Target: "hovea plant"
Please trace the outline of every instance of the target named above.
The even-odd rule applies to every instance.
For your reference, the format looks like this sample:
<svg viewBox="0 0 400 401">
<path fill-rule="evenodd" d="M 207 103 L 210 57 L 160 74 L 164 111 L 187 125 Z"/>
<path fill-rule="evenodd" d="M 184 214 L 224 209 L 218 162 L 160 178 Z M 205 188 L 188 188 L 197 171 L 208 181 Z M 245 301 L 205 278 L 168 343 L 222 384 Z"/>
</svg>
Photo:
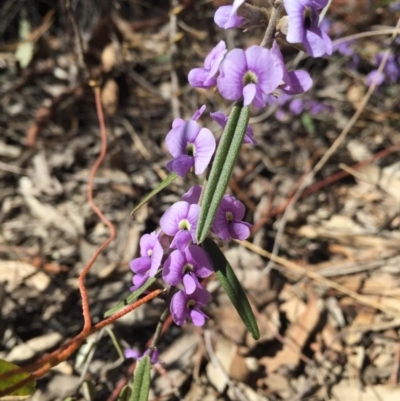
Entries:
<svg viewBox="0 0 400 401">
<path fill-rule="evenodd" d="M 319 26 L 319 11 L 328 4 L 328 0 L 276 0 L 272 2 L 272 11 L 250 5 L 241 0 L 235 0 L 232 5 L 222 6 L 216 11 L 214 20 L 220 28 L 249 28 L 264 25 L 266 32 L 261 44 L 244 49 L 237 48 L 229 50 L 222 40 L 210 52 L 202 66 L 192 69 L 187 77 L 190 85 L 197 88 L 216 88 L 222 97 L 234 103 L 228 116 L 218 110 L 212 110 L 211 117 L 225 130 L 217 142 L 210 130 L 201 126 L 199 122 L 205 110 L 205 105 L 188 120 L 176 119 L 166 137 L 166 146 L 172 157 L 166 166 L 170 174 L 165 181 L 141 202 L 132 213 L 153 195 L 164 188 L 178 176 L 185 177 L 189 171 L 199 175 L 208 172 L 203 184 L 192 187 L 179 201 L 168 208 L 161 218 L 159 231 L 144 234 L 140 242 L 140 256 L 131 262 L 131 268 L 134 273 L 132 291 L 144 290 L 156 280 L 162 281 L 162 285 L 167 289 L 166 306 L 150 348 L 142 354 L 132 350 L 126 350 L 125 355 L 140 361 L 135 374 L 131 400 L 146 400 L 150 384 L 150 365 L 158 362 L 157 344 L 165 317 L 170 313 L 176 325 L 182 325 L 190 322 L 197 326 L 205 325 L 207 316 L 203 309 L 211 299 L 210 293 L 204 288 L 202 281 L 214 272 L 227 293 L 247 328 L 255 339 L 259 338 L 257 323 L 245 294 L 234 272 L 214 239 L 228 241 L 232 239 L 243 240 L 249 237 L 251 225 L 243 220 L 245 216 L 245 206 L 232 195 L 225 194 L 236 160 L 243 143 L 253 146 L 256 142 L 249 124 L 250 108 L 261 109 L 269 106 L 272 98 L 279 102 L 289 96 L 302 94 L 312 86 L 312 80 L 308 72 L 300 70 L 288 71 L 279 44 L 274 38 L 286 38 L 286 42 L 302 48 L 313 58 L 332 54 L 332 44 L 328 36 Z M 119 310 L 117 305 L 108 315 Z"/>
</svg>

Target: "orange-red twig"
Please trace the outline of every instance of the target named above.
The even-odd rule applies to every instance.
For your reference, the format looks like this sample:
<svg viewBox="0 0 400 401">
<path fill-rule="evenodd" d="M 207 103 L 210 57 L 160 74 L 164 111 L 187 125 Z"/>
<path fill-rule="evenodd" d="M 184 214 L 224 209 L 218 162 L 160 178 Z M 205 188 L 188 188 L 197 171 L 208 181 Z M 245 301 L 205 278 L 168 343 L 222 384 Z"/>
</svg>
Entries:
<svg viewBox="0 0 400 401">
<path fill-rule="evenodd" d="M 88 297 L 85 285 L 85 278 L 94 262 L 99 255 L 114 239 L 116 235 L 116 231 L 114 226 L 104 215 L 94 202 L 93 197 L 94 178 L 97 171 L 104 159 L 107 151 L 107 135 L 102 106 L 100 88 L 95 85 L 94 90 L 96 108 L 98 117 L 101 136 L 101 148 L 100 153 L 93 166 L 90 172 L 88 187 L 88 201 L 91 207 L 104 224 L 109 228 L 110 232 L 109 238 L 99 247 L 82 271 L 79 277 L 79 288 L 81 296 L 84 321 L 84 326 L 81 332 L 75 337 L 57 350 L 35 362 L 19 369 L 0 375 L 0 380 L 4 380 L 9 377 L 22 372 L 33 372 L 29 377 L 1 391 L 0 392 L 0 397 L 9 394 L 35 379 L 41 377 L 54 366 L 68 358 L 82 343 L 90 334 L 113 322 L 122 316 L 159 295 L 162 290 L 155 291 L 133 304 L 128 306 L 121 311 L 107 319 L 104 320 L 94 326 L 91 323 L 90 311 Z"/>
<path fill-rule="evenodd" d="M 34 364 L 28 365 L 19 369 L 9 372 L 0 375 L 0 380 L 5 380 L 10 377 L 19 373 L 34 370 L 29 377 L 1 391 L 0 392 L 0 397 L 7 395 L 38 378 L 42 377 L 46 373 L 53 367 L 65 360 L 78 348 L 89 335 L 114 322 L 134 309 L 155 298 L 163 292 L 161 289 L 157 289 L 133 304 L 127 306 L 119 312 L 93 326 L 87 331 L 82 330 L 79 334 L 59 349 L 46 356 Z M 38 365 L 40 361 L 40 368 Z"/>
<path fill-rule="evenodd" d="M 109 228 L 110 232 L 109 238 L 103 243 L 93 255 L 79 276 L 79 288 L 81 296 L 84 321 L 84 326 L 83 330 L 84 332 L 89 330 L 91 326 L 91 321 L 88 297 L 85 285 L 85 278 L 91 267 L 99 255 L 114 239 L 116 235 L 116 231 L 114 226 L 104 215 L 95 203 L 93 199 L 93 190 L 95 174 L 105 157 L 107 150 L 107 135 L 102 106 L 101 101 L 101 94 L 99 86 L 95 86 L 94 89 L 96 108 L 98 117 L 101 136 L 101 148 L 100 153 L 91 170 L 90 173 L 88 185 L 88 201 L 92 209 L 105 225 Z"/>
</svg>

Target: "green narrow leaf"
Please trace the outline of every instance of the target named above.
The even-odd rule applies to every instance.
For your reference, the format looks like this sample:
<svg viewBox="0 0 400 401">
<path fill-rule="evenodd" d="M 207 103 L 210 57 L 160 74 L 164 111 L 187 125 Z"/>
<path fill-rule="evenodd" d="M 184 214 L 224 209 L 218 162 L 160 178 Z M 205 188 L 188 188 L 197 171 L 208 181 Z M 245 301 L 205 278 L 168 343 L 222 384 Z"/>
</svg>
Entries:
<svg viewBox="0 0 400 401">
<path fill-rule="evenodd" d="M 30 377 L 30 374 L 25 372 L 20 372 L 4 378 L 0 379 L 0 391 L 6 390 L 8 388 Z M 32 395 L 35 391 L 36 387 L 36 382 L 32 377 L 32 381 L 7 395 L 10 396 L 28 396 Z M 0 376 L 6 372 L 10 372 L 20 368 L 16 365 L 1 359 L 0 360 Z M 4 398 L 0 397 L 0 400 Z"/>
<path fill-rule="evenodd" d="M 132 392 L 131 396 L 130 401 L 148 401 L 149 392 L 150 388 L 150 357 L 145 355 L 140 361 L 135 371 Z"/>
<path fill-rule="evenodd" d="M 112 308 L 106 311 L 104 315 L 104 319 L 118 312 L 128 305 L 132 303 L 146 290 L 156 281 L 156 277 L 152 277 L 147 280 L 145 284 L 141 287 L 132 293 L 122 301 Z"/>
<path fill-rule="evenodd" d="M 213 240 L 206 238 L 202 245 L 205 250 L 210 256 L 213 262 L 216 275 L 221 284 L 231 301 L 249 332 L 250 332 L 255 340 L 259 339 L 260 335 L 257 323 L 249 302 L 243 289 L 231 266 L 218 246 Z"/>
<path fill-rule="evenodd" d="M 209 177 L 202 196 L 201 209 L 197 227 L 196 238 L 199 244 L 204 241 L 210 229 L 219 205 L 228 185 L 229 181 L 240 150 L 249 120 L 249 107 L 244 107 L 240 104 L 236 104 L 232 110 L 217 149 Z"/>
<path fill-rule="evenodd" d="M 125 386 L 121 391 L 118 397 L 118 400 L 116 401 L 129 401 L 131 394 L 131 388 L 129 386 Z"/>
<path fill-rule="evenodd" d="M 131 216 L 133 216 L 137 211 L 140 208 L 147 202 L 155 195 L 159 192 L 165 188 L 171 183 L 178 177 L 178 175 L 174 173 L 170 173 L 158 186 L 149 193 L 140 201 L 138 205 L 135 206 L 131 212 Z"/>
</svg>

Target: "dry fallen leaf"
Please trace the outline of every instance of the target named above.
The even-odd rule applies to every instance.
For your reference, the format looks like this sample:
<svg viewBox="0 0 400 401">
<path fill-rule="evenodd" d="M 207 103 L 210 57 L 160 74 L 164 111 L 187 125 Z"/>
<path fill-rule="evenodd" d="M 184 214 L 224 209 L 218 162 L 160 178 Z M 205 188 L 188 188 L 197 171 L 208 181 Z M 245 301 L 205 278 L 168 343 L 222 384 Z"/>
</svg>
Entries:
<svg viewBox="0 0 400 401">
<path fill-rule="evenodd" d="M 322 306 L 320 300 L 310 291 L 306 309 L 298 318 L 295 322 L 290 325 L 285 334 L 285 342 L 282 350 L 277 353 L 274 357 L 265 357 L 260 359 L 260 364 L 265 365 L 267 372 L 270 373 L 275 371 L 282 366 L 286 366 L 290 369 L 294 369 L 300 361 L 300 355 L 304 346 L 308 340 L 310 334 L 314 329 L 320 318 L 321 308 Z"/>
</svg>

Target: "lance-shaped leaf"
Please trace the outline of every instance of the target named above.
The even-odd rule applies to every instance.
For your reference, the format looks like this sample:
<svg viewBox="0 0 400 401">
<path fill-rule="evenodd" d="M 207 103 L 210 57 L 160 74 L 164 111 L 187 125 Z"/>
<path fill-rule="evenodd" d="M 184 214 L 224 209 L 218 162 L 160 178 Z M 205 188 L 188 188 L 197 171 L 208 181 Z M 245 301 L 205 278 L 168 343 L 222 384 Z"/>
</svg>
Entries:
<svg viewBox="0 0 400 401">
<path fill-rule="evenodd" d="M 127 297 L 122 301 L 112 308 L 106 311 L 104 315 L 104 319 L 118 312 L 128 305 L 132 303 L 145 291 L 156 281 L 156 277 L 151 277 L 153 278 L 149 278 L 143 286 L 133 292 Z"/>
<path fill-rule="evenodd" d="M 20 372 L 13 374 L 12 371 L 21 369 L 16 365 L 11 363 L 4 360 L 0 359 L 0 392 L 5 391 L 11 400 L 12 396 L 18 396 L 22 399 L 26 398 L 31 395 L 35 392 L 36 382 L 33 376 L 31 380 L 17 389 L 9 393 L 8 394 L 7 389 L 12 387 L 25 380 L 26 380 L 32 376 L 26 372 Z M 0 399 L 4 399 L 3 398 L 0 395 Z M 5 397 L 6 400 L 8 397 Z"/>
<path fill-rule="evenodd" d="M 148 401 L 149 392 L 150 388 L 150 365 L 151 365 L 149 356 L 144 356 L 140 361 L 134 373 L 133 386 L 130 401 Z"/>
<path fill-rule="evenodd" d="M 233 108 L 230 114 L 219 144 L 216 153 L 207 183 L 204 190 L 204 195 L 202 194 L 201 210 L 197 227 L 196 238 L 198 243 L 203 242 L 209 232 L 219 205 L 228 185 L 231 175 L 239 153 L 248 124 L 249 118 L 249 107 L 244 107 L 240 104 L 236 104 Z"/>
<path fill-rule="evenodd" d="M 255 340 L 259 339 L 260 335 L 257 323 L 249 302 L 243 289 L 231 266 L 218 246 L 213 240 L 206 238 L 202 245 L 213 261 L 215 272 L 221 284 L 246 327 L 252 335 Z"/>
<path fill-rule="evenodd" d="M 158 186 L 149 193 L 140 201 L 138 205 L 135 206 L 131 212 L 131 216 L 133 216 L 137 211 L 140 208 L 154 196 L 159 192 L 165 188 L 175 180 L 178 176 L 178 175 L 174 173 L 170 173 Z"/>
</svg>

